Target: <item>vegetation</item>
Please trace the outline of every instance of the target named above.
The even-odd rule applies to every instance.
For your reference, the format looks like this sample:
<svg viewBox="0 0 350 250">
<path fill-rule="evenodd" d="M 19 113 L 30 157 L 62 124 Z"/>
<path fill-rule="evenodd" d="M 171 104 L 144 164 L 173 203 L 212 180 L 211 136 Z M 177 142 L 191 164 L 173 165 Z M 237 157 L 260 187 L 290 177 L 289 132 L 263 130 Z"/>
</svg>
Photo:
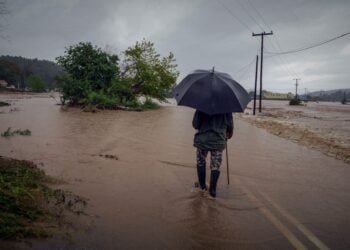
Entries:
<svg viewBox="0 0 350 250">
<path fill-rule="evenodd" d="M 103 90 L 108 89 L 112 79 L 118 75 L 118 70 L 117 63 L 119 59 L 117 55 L 110 55 L 90 43 L 86 43 L 80 42 L 79 44 L 70 46 L 71 47 L 66 48 L 65 55 L 56 58 L 58 64 L 62 66 L 65 70 L 68 75 L 74 80 L 76 80 L 89 83 L 89 87 L 94 91 L 99 90 Z"/>
<path fill-rule="evenodd" d="M 262 99 L 269 100 L 290 100 L 292 99 L 294 95 L 290 92 L 286 93 L 280 93 L 263 90 L 262 93 Z M 250 98 L 254 98 L 254 91 L 250 91 L 249 94 L 252 97 Z M 257 93 L 257 98 L 259 98 L 259 93 Z"/>
<path fill-rule="evenodd" d="M 346 94 L 344 91 L 343 99 L 341 101 L 342 104 L 347 104 L 347 101 Z"/>
<path fill-rule="evenodd" d="M 291 99 L 289 102 L 289 105 L 300 105 L 301 103 L 300 99 L 294 98 L 295 99 Z"/>
<path fill-rule="evenodd" d="M 162 101 L 166 101 L 165 94 L 174 86 L 178 74 L 176 67 L 174 55 L 171 53 L 166 57 L 161 58 L 159 54 L 157 54 L 153 43 L 144 40 L 130 47 L 123 53 L 124 59 L 120 66 L 118 64 L 119 60 L 118 56 L 108 54 L 90 43 L 80 43 L 67 48 L 64 55 L 56 58 L 58 64 L 64 68 L 66 73 L 59 75 L 56 79 L 62 95 L 61 100 L 63 104 L 68 103 L 71 105 L 93 105 L 98 108 L 105 109 L 115 109 L 121 107 L 127 107 L 137 109 L 153 109 L 160 106 L 151 100 L 152 98 Z M 146 102 L 142 103 L 140 100 L 140 97 L 144 97 Z"/>
<path fill-rule="evenodd" d="M 3 106 L 10 106 L 10 104 L 6 102 L 0 101 L 0 107 Z"/>
<path fill-rule="evenodd" d="M 30 75 L 27 80 L 27 86 L 31 91 L 36 92 L 45 92 L 45 84 L 42 80 L 38 75 Z"/>
<path fill-rule="evenodd" d="M 46 60 L 31 59 L 15 56 L 0 56 L 0 79 L 5 80 L 11 85 L 24 89 L 26 88 L 28 83 L 28 79 L 31 75 L 35 75 L 41 78 L 45 85 L 45 89 L 53 89 L 56 87 L 56 83 L 55 76 L 62 73 L 63 71 L 62 67 L 58 65 L 54 62 Z"/>
<path fill-rule="evenodd" d="M 154 44 L 148 41 L 145 40 L 138 42 L 133 46 L 128 48 L 124 53 L 125 58 L 122 67 L 124 70 L 122 73 L 122 77 L 125 82 L 129 83 L 132 93 L 136 96 L 144 96 L 157 99 L 161 101 L 165 101 L 164 92 L 165 92 L 172 88 L 178 76 L 178 72 L 176 70 L 177 65 L 174 64 L 175 60 L 174 55 L 171 53 L 166 57 L 161 58 L 154 48 Z"/>
<path fill-rule="evenodd" d="M 1 136 L 4 137 L 8 137 L 13 136 L 17 134 L 18 135 L 29 136 L 31 135 L 31 131 L 27 129 L 25 130 L 20 130 L 20 129 L 13 131 L 12 132 L 10 126 L 5 132 L 1 133 Z"/>
<path fill-rule="evenodd" d="M 77 204 L 86 205 L 86 201 L 65 191 L 59 189 L 54 190 L 47 185 L 55 183 L 55 180 L 47 176 L 42 170 L 38 169 L 36 165 L 30 162 L 4 158 L 0 156 L 0 239 L 19 239 L 29 237 L 46 237 L 52 235 L 52 228 L 57 226 L 61 223 L 65 224 L 63 213 L 66 209 L 80 215 L 81 209 L 77 209 Z"/>
<path fill-rule="evenodd" d="M 0 228 L 0 239 L 14 239 L 28 237 L 48 236 L 48 233 L 39 226 L 33 224 L 47 213 L 42 206 L 46 201 L 49 194 L 50 190 L 44 183 L 48 180 L 47 177 L 42 170 L 40 170 L 32 163 L 24 161 L 19 161 L 0 157 L 0 224 L 2 225 Z"/>
</svg>

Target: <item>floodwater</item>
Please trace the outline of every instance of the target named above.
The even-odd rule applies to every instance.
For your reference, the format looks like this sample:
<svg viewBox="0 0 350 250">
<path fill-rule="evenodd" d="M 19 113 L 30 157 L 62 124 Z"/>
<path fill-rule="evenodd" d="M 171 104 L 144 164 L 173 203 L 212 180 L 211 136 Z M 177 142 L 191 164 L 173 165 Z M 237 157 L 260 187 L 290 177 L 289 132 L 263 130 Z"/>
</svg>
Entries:
<svg viewBox="0 0 350 250">
<path fill-rule="evenodd" d="M 70 239 L 58 237 L 32 241 L 28 244 L 16 244 L 16 248 L 51 249 L 294 249 L 350 249 L 350 181 L 350 169 L 348 164 L 307 148 L 270 134 L 239 119 L 235 119 L 235 134 L 228 144 L 230 175 L 230 184 L 227 186 L 226 163 L 224 159 L 218 186 L 218 199 L 212 200 L 201 193 L 194 192 L 192 186 L 196 179 L 195 160 L 195 150 L 192 145 L 194 131 L 191 126 L 193 109 L 168 105 L 158 110 L 145 112 L 103 111 L 96 113 L 86 113 L 74 108 L 63 111 L 52 98 L 41 96 L 1 95 L 0 100 L 9 100 L 13 106 L 0 108 L 0 132 L 10 127 L 14 129 L 31 129 L 32 136 L 17 136 L 10 138 L 0 138 L 0 155 L 34 161 L 49 174 L 65 180 L 62 187 L 88 199 L 87 211 L 90 222 L 87 227 L 78 228 L 72 232 Z M 116 156 L 119 160 L 99 156 L 107 154 Z"/>
<path fill-rule="evenodd" d="M 290 106 L 288 101 L 279 101 L 263 100 L 263 114 L 271 115 L 271 117 L 282 120 L 286 120 L 290 123 L 294 123 L 300 127 L 308 129 L 330 140 L 336 141 L 339 144 L 345 144 L 350 146 L 350 105 L 344 105 L 339 102 L 308 102 L 303 105 L 294 106 Z M 249 103 L 250 110 L 247 112 L 252 113 L 253 102 Z"/>
</svg>

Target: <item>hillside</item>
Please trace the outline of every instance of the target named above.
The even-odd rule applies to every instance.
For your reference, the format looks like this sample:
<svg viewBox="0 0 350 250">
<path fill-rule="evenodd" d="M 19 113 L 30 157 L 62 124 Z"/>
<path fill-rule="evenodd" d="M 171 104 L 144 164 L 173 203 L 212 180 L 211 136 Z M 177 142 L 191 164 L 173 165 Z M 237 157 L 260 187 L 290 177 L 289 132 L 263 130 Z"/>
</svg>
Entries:
<svg viewBox="0 0 350 250">
<path fill-rule="evenodd" d="M 334 101 L 339 102 L 343 100 L 345 96 L 345 98 L 349 101 L 350 99 L 350 88 L 346 89 L 338 89 L 334 90 L 322 91 L 311 92 L 306 95 L 301 95 L 300 98 L 303 99 L 319 101 Z"/>
<path fill-rule="evenodd" d="M 55 63 L 51 61 L 46 60 L 32 59 L 16 56 L 0 56 L 0 79 L 5 80 L 11 85 L 13 85 L 22 89 L 26 87 L 27 79 L 31 74 L 37 75 L 45 82 L 46 88 L 51 89 L 55 88 L 55 76 L 63 71 L 61 67 Z"/>
</svg>

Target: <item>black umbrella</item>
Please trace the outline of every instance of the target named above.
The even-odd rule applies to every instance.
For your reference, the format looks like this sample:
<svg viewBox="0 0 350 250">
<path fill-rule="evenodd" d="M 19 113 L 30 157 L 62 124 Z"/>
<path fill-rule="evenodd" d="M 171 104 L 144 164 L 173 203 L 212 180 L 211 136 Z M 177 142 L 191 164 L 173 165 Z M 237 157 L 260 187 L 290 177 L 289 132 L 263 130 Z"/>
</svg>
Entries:
<svg viewBox="0 0 350 250">
<path fill-rule="evenodd" d="M 251 99 L 246 90 L 229 75 L 225 73 L 220 72 L 212 70 L 195 70 L 184 78 L 174 89 L 174 94 L 178 105 L 187 106 L 201 111 L 210 115 L 217 114 L 237 112 L 243 112 L 247 105 Z"/>
</svg>

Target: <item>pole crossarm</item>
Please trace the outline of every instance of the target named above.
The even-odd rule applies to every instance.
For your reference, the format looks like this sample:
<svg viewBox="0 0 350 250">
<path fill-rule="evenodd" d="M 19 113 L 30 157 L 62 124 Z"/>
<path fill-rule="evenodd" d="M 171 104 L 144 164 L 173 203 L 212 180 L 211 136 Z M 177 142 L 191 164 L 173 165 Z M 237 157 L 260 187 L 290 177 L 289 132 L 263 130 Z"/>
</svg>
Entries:
<svg viewBox="0 0 350 250">
<path fill-rule="evenodd" d="M 269 35 L 273 35 L 273 31 L 266 33 L 265 31 L 261 33 L 252 33 L 252 36 L 260 36 Z"/>
</svg>

